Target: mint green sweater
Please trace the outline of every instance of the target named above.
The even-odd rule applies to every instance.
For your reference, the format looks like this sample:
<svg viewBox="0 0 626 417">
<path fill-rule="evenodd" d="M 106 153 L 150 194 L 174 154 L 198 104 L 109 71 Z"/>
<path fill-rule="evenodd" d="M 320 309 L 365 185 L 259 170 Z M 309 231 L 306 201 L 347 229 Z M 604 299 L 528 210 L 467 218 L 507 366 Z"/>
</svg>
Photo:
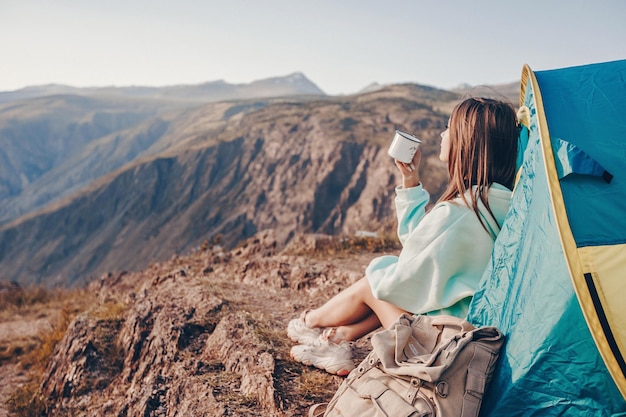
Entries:
<svg viewBox="0 0 626 417">
<path fill-rule="evenodd" d="M 389 302 L 413 314 L 449 314 L 463 318 L 467 313 L 469 304 L 489 261 L 496 236 L 509 208 L 512 192 L 503 186 L 495 183 L 489 189 L 489 205 L 497 220 L 496 225 L 485 207 L 479 202 L 481 217 L 488 224 L 489 233 L 484 229 L 473 211 L 467 207 L 461 198 L 437 204 L 426 214 L 425 209 L 430 197 L 421 185 L 409 189 L 396 188 L 395 202 L 398 221 L 398 236 L 403 247 L 399 256 L 382 256 L 372 259 L 365 272 L 375 297 Z"/>
</svg>

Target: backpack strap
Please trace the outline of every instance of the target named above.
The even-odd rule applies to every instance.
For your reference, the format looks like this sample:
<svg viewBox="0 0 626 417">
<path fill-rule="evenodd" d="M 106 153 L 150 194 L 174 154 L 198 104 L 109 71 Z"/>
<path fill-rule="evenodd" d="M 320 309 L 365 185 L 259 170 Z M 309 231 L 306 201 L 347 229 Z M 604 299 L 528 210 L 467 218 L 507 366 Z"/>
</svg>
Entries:
<svg viewBox="0 0 626 417">
<path fill-rule="evenodd" d="M 309 414 L 308 412 L 309 417 L 322 417 L 324 414 L 328 405 L 328 403 L 317 403 L 319 404 L 314 404 L 309 410 Z"/>
<path fill-rule="evenodd" d="M 478 416 L 484 394 L 489 381 L 487 376 L 490 375 L 493 368 L 498 357 L 497 353 L 490 347 L 476 339 L 480 338 L 482 333 L 490 332 L 484 335 L 486 340 L 488 339 L 493 340 L 502 338 L 501 332 L 494 328 L 482 328 L 475 331 L 474 354 L 468 365 L 468 370 L 466 382 L 466 388 L 464 396 L 461 417 L 474 416 Z"/>
</svg>

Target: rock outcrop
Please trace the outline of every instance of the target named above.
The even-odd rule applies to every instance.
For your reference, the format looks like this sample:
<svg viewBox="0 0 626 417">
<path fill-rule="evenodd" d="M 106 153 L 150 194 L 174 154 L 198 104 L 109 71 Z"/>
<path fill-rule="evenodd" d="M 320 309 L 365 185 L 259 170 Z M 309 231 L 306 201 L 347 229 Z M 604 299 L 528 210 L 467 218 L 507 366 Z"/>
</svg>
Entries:
<svg viewBox="0 0 626 417">
<path fill-rule="evenodd" d="M 258 235 L 237 249 L 225 251 L 217 245 L 186 257 L 177 257 L 137 273 L 108 274 L 90 285 L 90 290 L 98 293 L 98 304 L 74 320 L 47 368 L 41 390 L 50 416 L 72 415 L 91 416 L 215 416 L 238 415 L 301 416 L 312 403 L 328 400 L 342 379 L 293 362 L 287 357 L 290 345 L 285 332 L 287 322 L 306 307 L 314 307 L 362 276 L 364 267 L 374 254 L 362 253 L 329 257 L 327 249 L 332 238 L 312 235 L 299 238 L 288 248 L 278 254 L 275 234 L 269 231 Z M 357 356 L 364 356 L 370 341 L 364 338 L 356 347 Z"/>
</svg>

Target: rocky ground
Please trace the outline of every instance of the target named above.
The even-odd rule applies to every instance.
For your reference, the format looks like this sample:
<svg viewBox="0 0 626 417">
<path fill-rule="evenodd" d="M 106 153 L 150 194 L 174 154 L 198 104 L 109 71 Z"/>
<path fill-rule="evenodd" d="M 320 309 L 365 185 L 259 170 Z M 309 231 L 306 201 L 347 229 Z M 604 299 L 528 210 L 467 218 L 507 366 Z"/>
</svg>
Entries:
<svg viewBox="0 0 626 417">
<path fill-rule="evenodd" d="M 343 379 L 291 361 L 289 357 L 290 342 L 285 333 L 287 322 L 305 308 L 314 307 L 361 277 L 368 260 L 386 250 L 395 251 L 391 246 L 375 239 L 344 241 L 321 236 L 303 236 L 279 251 L 272 232 L 265 232 L 232 251 L 225 251 L 218 245 L 208 244 L 196 253 L 151 266 L 142 272 L 109 274 L 91 283 L 85 291 L 74 292 L 73 298 L 39 313 L 4 315 L 0 324 L 0 377 L 6 382 L 0 392 L 0 415 L 15 415 L 84 416 L 296 416 L 305 415 L 312 404 L 329 400 Z M 73 316 L 38 376 L 33 377 L 35 366 L 25 367 L 22 360 L 40 349 L 46 335 L 62 317 L 66 317 Z M 366 355 L 370 347 L 369 337 L 356 343 L 355 362 Z M 18 333 L 26 342 L 16 350 Z"/>
</svg>

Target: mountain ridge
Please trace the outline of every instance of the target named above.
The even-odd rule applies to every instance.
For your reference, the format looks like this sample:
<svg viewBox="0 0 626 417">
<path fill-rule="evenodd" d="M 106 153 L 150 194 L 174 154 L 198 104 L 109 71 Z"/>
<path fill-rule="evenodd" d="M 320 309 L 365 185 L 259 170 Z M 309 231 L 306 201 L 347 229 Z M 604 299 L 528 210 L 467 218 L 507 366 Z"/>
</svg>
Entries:
<svg viewBox="0 0 626 417">
<path fill-rule="evenodd" d="M 283 76 L 278 76 L 253 81 L 249 83 L 229 83 L 223 80 L 209 81 L 196 84 L 180 84 L 157 87 L 145 86 L 127 86 L 77 87 L 61 84 L 49 84 L 25 87 L 19 90 L 0 92 L 0 103 L 24 99 L 54 95 L 116 96 L 125 97 L 174 99 L 186 101 L 195 101 L 208 102 L 247 98 L 276 97 L 290 95 L 327 95 L 301 72 L 296 72 Z"/>
</svg>

